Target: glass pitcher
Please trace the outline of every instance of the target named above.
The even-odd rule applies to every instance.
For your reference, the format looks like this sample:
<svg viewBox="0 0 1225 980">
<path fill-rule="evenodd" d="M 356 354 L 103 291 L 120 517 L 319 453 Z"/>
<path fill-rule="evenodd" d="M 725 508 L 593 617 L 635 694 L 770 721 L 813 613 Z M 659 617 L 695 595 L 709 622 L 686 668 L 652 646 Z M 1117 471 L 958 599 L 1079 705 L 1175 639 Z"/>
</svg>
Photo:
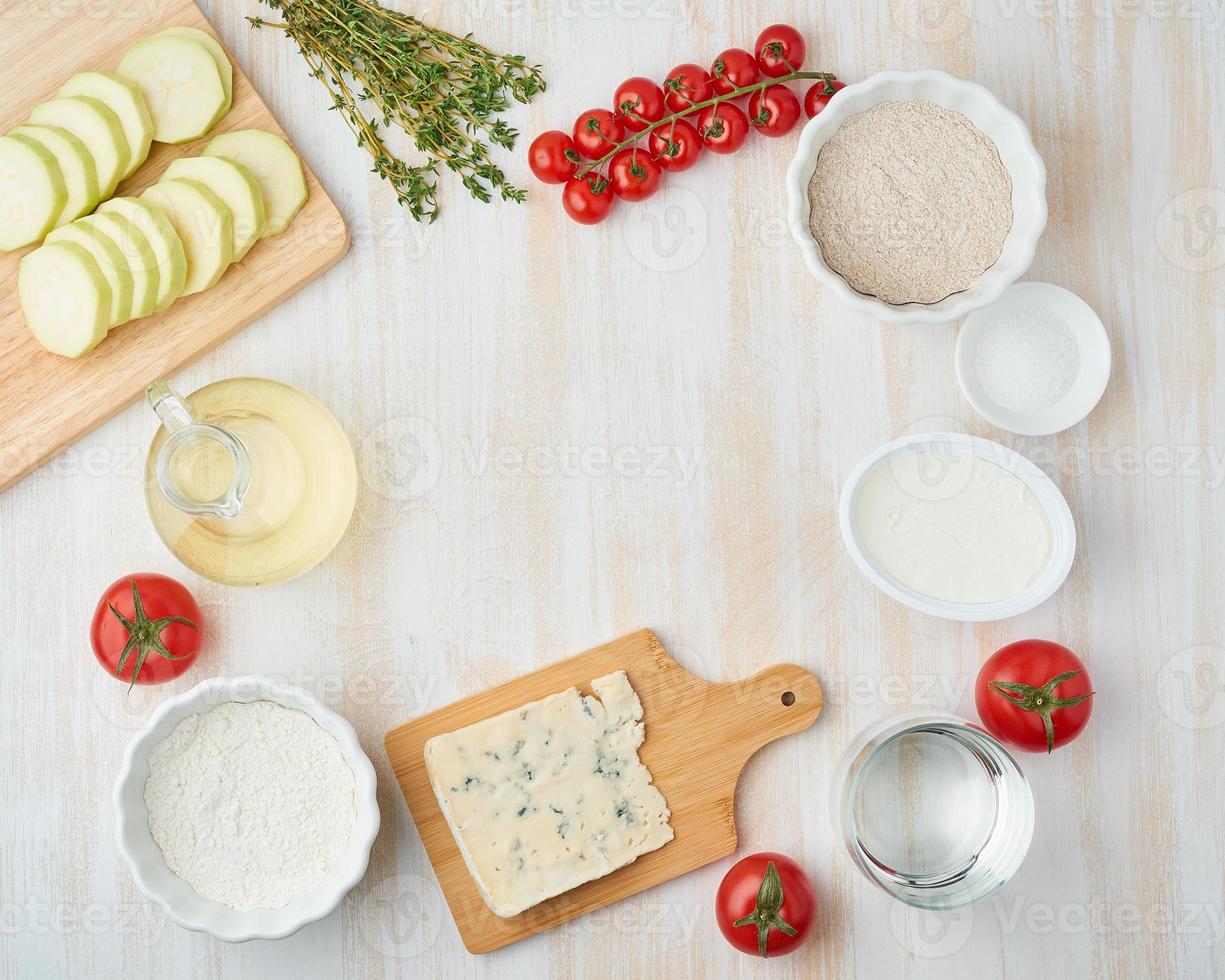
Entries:
<svg viewBox="0 0 1225 980">
<path fill-rule="evenodd" d="M 231 378 L 205 386 L 185 399 L 159 379 L 148 386 L 147 399 L 162 423 L 152 442 L 146 463 L 146 501 L 152 523 L 165 544 L 183 563 L 205 577 L 230 585 L 268 585 L 286 581 L 311 569 L 333 550 L 350 523 L 356 499 L 356 467 L 351 446 L 335 418 L 320 402 L 288 384 L 261 378 Z"/>
</svg>

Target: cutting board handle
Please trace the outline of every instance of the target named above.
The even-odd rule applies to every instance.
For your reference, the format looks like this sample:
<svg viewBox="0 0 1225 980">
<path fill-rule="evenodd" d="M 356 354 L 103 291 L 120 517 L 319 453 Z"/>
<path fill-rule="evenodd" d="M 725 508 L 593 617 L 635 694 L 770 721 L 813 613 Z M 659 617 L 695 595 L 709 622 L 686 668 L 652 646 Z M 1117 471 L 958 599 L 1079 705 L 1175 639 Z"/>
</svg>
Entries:
<svg viewBox="0 0 1225 980">
<path fill-rule="evenodd" d="M 736 768 L 741 769 L 751 756 L 763 746 L 781 737 L 807 729 L 815 722 L 823 707 L 823 693 L 817 677 L 799 665 L 784 663 L 771 666 L 745 679 L 713 686 L 709 706 L 712 716 L 726 719 L 728 737 L 726 743 L 737 750 Z"/>
</svg>

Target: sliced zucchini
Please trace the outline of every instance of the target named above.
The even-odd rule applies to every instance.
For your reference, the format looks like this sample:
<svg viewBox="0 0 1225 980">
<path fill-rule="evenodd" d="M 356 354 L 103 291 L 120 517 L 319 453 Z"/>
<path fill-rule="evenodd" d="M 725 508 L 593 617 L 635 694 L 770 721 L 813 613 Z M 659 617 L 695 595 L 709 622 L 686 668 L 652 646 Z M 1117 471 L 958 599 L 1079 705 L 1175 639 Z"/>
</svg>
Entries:
<svg viewBox="0 0 1225 980">
<path fill-rule="evenodd" d="M 215 284 L 231 263 L 233 256 L 232 216 L 222 201 L 205 186 L 193 181 L 174 179 L 161 181 L 146 190 L 141 198 L 162 207 L 182 242 L 187 261 L 187 273 L 182 295 L 188 295 L 208 288 Z"/>
<path fill-rule="evenodd" d="M 173 26 L 159 33 L 196 41 L 206 49 L 216 64 L 226 96 L 225 107 L 222 114 L 228 113 L 232 103 L 233 67 L 223 47 L 213 35 L 203 30 L 186 26 Z"/>
<path fill-rule="evenodd" d="M 159 206 L 133 197 L 119 197 L 105 203 L 99 209 L 99 213 L 113 213 L 124 217 L 140 231 L 150 245 L 158 270 L 159 283 L 155 300 L 155 312 L 161 312 L 181 295 L 185 284 L 187 264 L 183 245 L 167 216 Z"/>
<path fill-rule="evenodd" d="M 47 237 L 46 243 L 69 242 L 84 248 L 92 257 L 107 282 L 111 295 L 111 304 L 108 328 L 125 322 L 131 318 L 134 281 L 126 260 L 116 244 L 107 236 L 98 231 L 94 224 L 86 221 L 75 221 L 52 231 Z"/>
<path fill-rule="evenodd" d="M 97 205 L 99 197 L 95 163 L 83 143 L 71 133 L 59 127 L 28 125 L 19 125 L 9 132 L 10 137 L 38 143 L 55 157 L 65 184 L 66 198 L 63 208 L 55 221 L 57 228 L 90 211 Z"/>
<path fill-rule="evenodd" d="M 130 152 L 118 116 L 102 102 L 87 96 L 58 97 L 35 107 L 30 116 L 30 122 L 40 125 L 59 126 L 67 130 L 81 140 L 94 160 L 101 199 L 109 198 L 126 169 L 130 158 Z"/>
<path fill-rule="evenodd" d="M 111 307 L 110 290 L 106 280 L 88 251 L 76 244 L 64 241 L 44 245 L 25 256 L 21 261 L 18 274 L 18 293 L 27 324 L 40 344 L 50 352 L 69 357 L 79 357 L 95 347 L 107 334 Z"/>
<path fill-rule="evenodd" d="M 143 95 L 154 126 L 153 140 L 177 145 L 198 138 L 209 132 L 225 113 L 228 101 L 218 68 L 208 50 L 197 41 L 160 34 L 135 43 L 124 55 L 118 67 L 118 74 L 137 86 Z"/>
<path fill-rule="evenodd" d="M 129 150 L 130 158 L 120 179 L 131 175 L 148 158 L 153 132 L 153 124 L 140 90 L 130 82 L 111 72 L 91 71 L 75 74 L 59 89 L 58 96 L 83 96 L 96 99 L 112 110 L 119 120 Z"/>
<path fill-rule="evenodd" d="M 231 212 L 234 236 L 233 261 L 239 261 L 259 237 L 265 225 L 265 214 L 262 194 L 255 180 L 243 165 L 221 157 L 188 157 L 175 160 L 166 170 L 163 179 L 183 179 L 196 181 L 215 193 Z"/>
<path fill-rule="evenodd" d="M 148 315 L 154 311 L 159 284 L 159 269 L 151 246 L 137 227 L 120 214 L 99 212 L 77 220 L 76 224 L 85 224 L 89 230 L 104 235 L 113 242 L 125 260 L 133 285 L 131 309 L 128 319 L 135 319 Z"/>
<path fill-rule="evenodd" d="M 67 198 L 65 183 L 55 157 L 39 143 L 17 137 L 3 136 L 0 140 L 0 250 L 9 251 L 40 241 L 52 227 L 62 212 Z"/>
<path fill-rule="evenodd" d="M 306 200 L 308 193 L 300 160 L 295 152 L 283 138 L 273 133 L 260 130 L 243 130 L 220 134 L 204 148 L 203 155 L 222 157 L 245 166 L 259 185 L 264 200 L 265 214 L 265 226 L 260 238 L 282 233 Z"/>
</svg>

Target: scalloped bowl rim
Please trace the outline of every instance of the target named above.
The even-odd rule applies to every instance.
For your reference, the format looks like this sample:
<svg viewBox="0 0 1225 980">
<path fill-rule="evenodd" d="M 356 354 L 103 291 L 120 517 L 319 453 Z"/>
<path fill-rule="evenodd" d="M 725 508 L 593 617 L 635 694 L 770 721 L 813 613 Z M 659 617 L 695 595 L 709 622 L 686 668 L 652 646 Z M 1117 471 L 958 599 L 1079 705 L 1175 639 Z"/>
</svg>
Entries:
<svg viewBox="0 0 1225 980">
<path fill-rule="evenodd" d="M 887 70 L 837 91 L 824 110 L 805 125 L 787 173 L 788 226 L 811 274 L 849 307 L 897 324 L 938 324 L 951 322 L 996 300 L 1007 287 L 1027 273 L 1048 218 L 1045 194 L 1046 169 L 1025 122 L 984 86 L 935 69 L 911 71 Z M 927 100 L 964 113 L 995 145 L 1012 181 L 1013 222 L 998 260 L 972 285 L 933 304 L 890 304 L 855 290 L 825 263 L 821 250 L 809 229 L 810 206 L 806 192 L 821 148 L 846 118 L 886 101 L 908 101 Z"/>
<path fill-rule="evenodd" d="M 350 722 L 304 691 L 265 676 L 212 677 L 159 705 L 143 729 L 128 743 L 113 794 L 118 849 L 128 863 L 140 892 L 164 909 L 178 925 L 230 942 L 282 938 L 331 913 L 366 873 L 371 848 L 380 826 L 375 771 Z M 205 712 L 226 702 L 247 702 L 269 700 L 307 713 L 337 740 L 354 774 L 357 815 L 348 847 L 318 887 L 280 908 L 240 911 L 199 896 L 190 885 L 169 870 L 148 828 L 143 789 L 149 773 L 148 754 L 184 717 Z"/>
</svg>

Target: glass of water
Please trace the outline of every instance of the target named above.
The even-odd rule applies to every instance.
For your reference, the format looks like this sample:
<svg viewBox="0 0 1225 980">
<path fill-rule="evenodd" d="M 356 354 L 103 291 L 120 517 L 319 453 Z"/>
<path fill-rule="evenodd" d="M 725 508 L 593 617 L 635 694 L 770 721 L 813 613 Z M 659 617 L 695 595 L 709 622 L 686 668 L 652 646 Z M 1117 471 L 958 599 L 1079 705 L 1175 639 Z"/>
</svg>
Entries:
<svg viewBox="0 0 1225 980">
<path fill-rule="evenodd" d="M 847 749 L 834 780 L 833 818 L 855 863 L 869 880 L 894 897 L 917 908 L 948 910 L 966 907 L 994 893 L 1016 872 L 1026 855 L 1033 833 L 1034 811 L 1031 790 L 1018 764 L 997 739 L 962 719 L 946 714 L 913 714 L 884 719 L 860 734 Z"/>
</svg>

